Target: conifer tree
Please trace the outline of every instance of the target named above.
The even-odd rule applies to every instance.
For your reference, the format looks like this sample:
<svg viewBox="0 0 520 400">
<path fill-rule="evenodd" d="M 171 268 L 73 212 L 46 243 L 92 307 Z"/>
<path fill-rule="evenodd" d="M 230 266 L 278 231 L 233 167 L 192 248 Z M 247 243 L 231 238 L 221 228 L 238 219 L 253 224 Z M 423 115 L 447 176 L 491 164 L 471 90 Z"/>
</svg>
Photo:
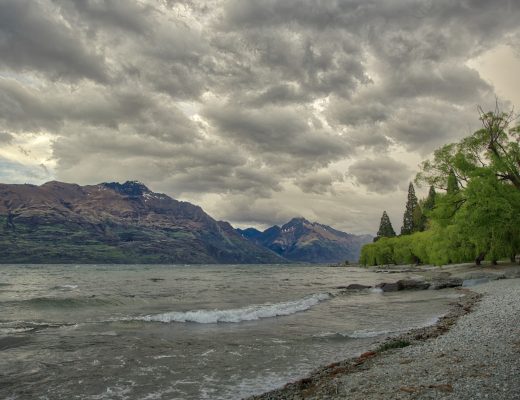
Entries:
<svg viewBox="0 0 520 400">
<path fill-rule="evenodd" d="M 455 194 L 460 191 L 459 190 L 458 182 L 457 178 L 453 169 L 451 169 L 449 175 L 448 174 L 447 187 L 447 194 L 451 195 Z"/>
<path fill-rule="evenodd" d="M 416 227 L 416 223 L 414 221 L 414 214 L 416 217 L 416 209 L 418 206 L 418 200 L 416 196 L 414 186 L 410 181 L 408 192 L 408 198 L 404 215 L 403 220 L 403 225 L 401 229 L 401 235 L 410 234 L 414 232 Z"/>
<path fill-rule="evenodd" d="M 388 215 L 387 214 L 385 210 L 382 215 L 379 229 L 377 233 L 377 238 L 384 237 L 395 237 L 396 235 Z"/>
<path fill-rule="evenodd" d="M 427 213 L 427 212 L 432 210 L 435 206 L 436 192 L 434 186 L 430 186 L 430 187 L 428 195 L 425 201 L 423 206 L 423 210 Z"/>
<path fill-rule="evenodd" d="M 420 206 L 421 210 L 420 215 L 416 229 L 416 231 L 423 231 L 427 229 L 427 223 L 429 216 L 430 212 L 434 209 L 435 205 L 436 192 L 434 186 L 430 186 L 429 192 L 427 198 L 421 202 Z"/>
</svg>

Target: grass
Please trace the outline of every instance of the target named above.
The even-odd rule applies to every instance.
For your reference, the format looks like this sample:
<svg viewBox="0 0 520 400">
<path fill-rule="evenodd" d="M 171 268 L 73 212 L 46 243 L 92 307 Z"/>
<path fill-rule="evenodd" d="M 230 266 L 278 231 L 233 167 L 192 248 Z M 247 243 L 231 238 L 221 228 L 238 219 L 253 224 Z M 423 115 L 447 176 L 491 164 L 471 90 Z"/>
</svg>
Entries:
<svg viewBox="0 0 520 400">
<path fill-rule="evenodd" d="M 398 339 L 396 340 L 392 340 L 388 342 L 386 342 L 379 346 L 377 350 L 375 350 L 379 353 L 393 349 L 399 348 L 403 348 L 408 346 L 411 344 L 410 342 L 405 340 Z"/>
</svg>

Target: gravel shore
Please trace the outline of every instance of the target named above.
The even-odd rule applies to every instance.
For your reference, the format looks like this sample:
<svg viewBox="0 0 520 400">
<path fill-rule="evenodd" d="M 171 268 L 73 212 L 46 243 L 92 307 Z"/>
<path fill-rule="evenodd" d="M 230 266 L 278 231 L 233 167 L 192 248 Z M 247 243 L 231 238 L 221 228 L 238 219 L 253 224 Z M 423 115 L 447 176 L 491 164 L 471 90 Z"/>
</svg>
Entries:
<svg viewBox="0 0 520 400">
<path fill-rule="evenodd" d="M 253 398 L 258 400 L 291 399 L 445 399 L 469 400 L 478 399 L 520 399 L 520 279 L 502 279 L 475 286 L 455 305 L 446 317 L 433 327 L 416 330 L 387 341 L 387 347 L 408 346 L 403 348 L 385 349 L 375 349 L 353 359 L 321 368 L 308 378 L 287 385 L 283 388 Z"/>
</svg>

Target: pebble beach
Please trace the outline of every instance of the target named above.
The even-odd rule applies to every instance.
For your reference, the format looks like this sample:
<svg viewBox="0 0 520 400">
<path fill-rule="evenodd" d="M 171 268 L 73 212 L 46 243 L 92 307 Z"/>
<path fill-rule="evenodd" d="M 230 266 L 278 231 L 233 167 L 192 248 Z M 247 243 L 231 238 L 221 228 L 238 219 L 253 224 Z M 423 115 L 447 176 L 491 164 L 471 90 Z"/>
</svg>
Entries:
<svg viewBox="0 0 520 400">
<path fill-rule="evenodd" d="M 455 399 L 520 399 L 520 278 L 496 280 L 474 286 L 469 289 L 460 289 L 461 299 L 454 303 L 450 311 L 433 326 L 411 331 L 397 337 L 389 338 L 377 348 L 371 349 L 358 357 L 318 369 L 310 377 L 288 384 L 280 389 L 251 398 L 257 400 L 294 399 Z"/>
</svg>

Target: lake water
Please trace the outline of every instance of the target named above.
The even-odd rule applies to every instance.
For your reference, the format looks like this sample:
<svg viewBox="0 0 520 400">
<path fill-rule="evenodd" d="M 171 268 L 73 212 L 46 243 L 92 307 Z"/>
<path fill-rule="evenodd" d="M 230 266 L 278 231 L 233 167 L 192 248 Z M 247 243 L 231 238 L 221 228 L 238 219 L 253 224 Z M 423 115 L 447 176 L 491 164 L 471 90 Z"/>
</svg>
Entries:
<svg viewBox="0 0 520 400">
<path fill-rule="evenodd" d="M 357 355 L 381 339 L 409 328 L 431 324 L 448 309 L 448 304 L 459 295 L 453 290 L 386 293 L 370 290 L 349 293 L 336 287 L 353 283 L 371 284 L 403 278 L 401 274 L 378 274 L 357 268 L 335 268 L 303 265 L 226 265 L 212 266 L 100 265 L 0 265 L 0 398 L 23 399 L 236 399 L 263 392 L 305 375 L 320 365 Z"/>
</svg>

